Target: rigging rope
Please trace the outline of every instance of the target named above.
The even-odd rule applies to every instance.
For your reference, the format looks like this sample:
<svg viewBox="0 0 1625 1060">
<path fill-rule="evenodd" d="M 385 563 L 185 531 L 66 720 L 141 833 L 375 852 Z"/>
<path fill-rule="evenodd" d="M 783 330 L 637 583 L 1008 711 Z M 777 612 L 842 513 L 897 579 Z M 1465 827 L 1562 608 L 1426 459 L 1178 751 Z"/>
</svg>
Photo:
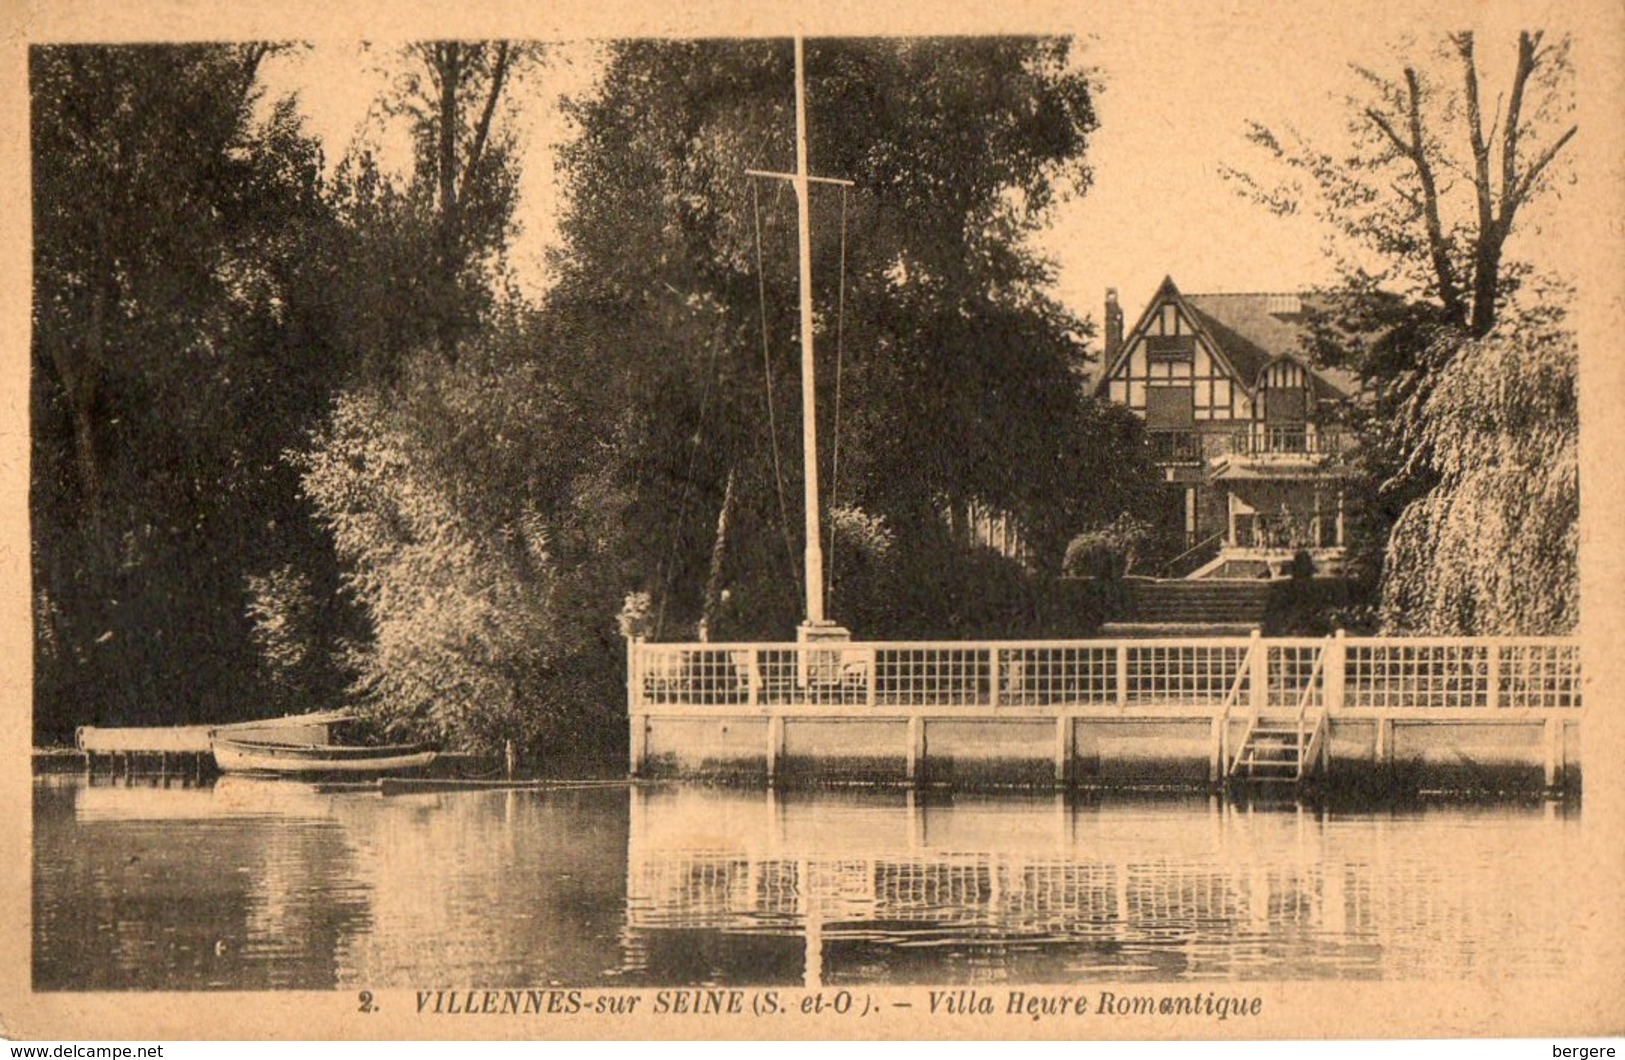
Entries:
<svg viewBox="0 0 1625 1060">
<path fill-rule="evenodd" d="M 761 337 L 766 385 L 766 396 L 777 497 L 781 518 L 781 528 L 792 578 L 800 582 L 802 575 L 800 567 L 796 562 L 789 521 L 776 420 L 774 397 L 774 382 L 771 362 L 766 300 L 765 275 L 758 185 L 754 179 L 751 183 L 758 286 Z M 803 583 L 801 587 L 804 595 L 806 589 Z"/>
<path fill-rule="evenodd" d="M 848 190 L 843 184 L 841 188 L 840 247 L 838 286 L 838 309 L 836 321 L 836 357 L 834 418 L 833 423 L 831 487 L 830 491 L 831 507 L 838 496 L 842 381 L 842 369 L 844 354 L 844 328 L 847 234 L 847 200 Z M 832 603 L 834 597 L 836 528 L 832 517 L 828 533 L 826 595 Z"/>
</svg>

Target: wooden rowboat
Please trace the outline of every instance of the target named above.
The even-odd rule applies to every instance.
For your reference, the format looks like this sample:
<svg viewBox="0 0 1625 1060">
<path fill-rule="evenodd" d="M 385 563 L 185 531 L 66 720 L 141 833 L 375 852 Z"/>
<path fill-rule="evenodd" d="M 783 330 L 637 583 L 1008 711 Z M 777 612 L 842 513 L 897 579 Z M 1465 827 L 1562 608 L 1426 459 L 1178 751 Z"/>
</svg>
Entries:
<svg viewBox="0 0 1625 1060">
<path fill-rule="evenodd" d="M 423 745 L 347 746 L 285 743 L 227 736 L 216 733 L 210 742 L 217 767 L 224 773 L 296 777 L 339 776 L 359 778 L 410 773 L 427 767 L 436 757 L 435 751 Z"/>
</svg>

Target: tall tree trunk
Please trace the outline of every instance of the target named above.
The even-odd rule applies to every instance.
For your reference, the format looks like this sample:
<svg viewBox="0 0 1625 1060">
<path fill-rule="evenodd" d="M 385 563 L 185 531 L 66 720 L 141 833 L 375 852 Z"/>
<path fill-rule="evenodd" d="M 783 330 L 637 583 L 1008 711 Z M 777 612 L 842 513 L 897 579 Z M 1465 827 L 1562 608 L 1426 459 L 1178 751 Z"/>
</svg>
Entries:
<svg viewBox="0 0 1625 1060">
<path fill-rule="evenodd" d="M 1477 210 L 1477 225 L 1474 235 L 1471 313 L 1466 322 L 1468 333 L 1478 339 L 1492 332 L 1497 321 L 1502 253 L 1516 215 L 1555 156 L 1576 133 L 1576 127 L 1567 128 L 1527 169 L 1521 169 L 1519 157 L 1523 101 L 1528 81 L 1547 55 L 1540 50 L 1542 33 L 1520 33 L 1517 63 L 1502 135 L 1501 182 L 1498 213 L 1489 144 L 1495 133 L 1483 127 L 1473 34 L 1466 32 L 1451 37 L 1462 60 L 1469 141 L 1474 160 L 1473 178 Z"/>
<path fill-rule="evenodd" d="M 729 518 L 735 498 L 735 469 L 730 467 L 726 482 L 723 501 L 719 513 L 702 606 L 701 626 L 705 633 L 705 639 L 715 630 L 720 616 L 722 597 L 722 583 Z"/>
<path fill-rule="evenodd" d="M 1499 274 L 1503 239 L 1497 235 L 1487 233 L 1481 235 L 1476 248 L 1473 304 L 1469 332 L 1473 338 L 1481 338 L 1493 331 L 1497 318 L 1497 304 L 1500 293 Z"/>
<path fill-rule="evenodd" d="M 86 516 L 93 522 L 99 517 L 101 493 L 100 472 L 94 416 L 98 385 L 98 370 L 102 362 L 105 343 L 106 293 L 99 289 L 93 294 L 88 314 L 87 332 L 83 340 L 86 349 L 82 356 L 77 356 L 68 339 L 59 333 L 43 337 L 63 394 L 73 433 L 74 462 Z"/>
<path fill-rule="evenodd" d="M 449 361 L 455 361 L 455 349 L 458 281 L 460 269 L 460 208 L 457 175 L 458 92 L 463 76 L 463 56 L 459 42 L 446 42 L 436 46 L 439 87 L 438 179 L 440 207 L 437 233 L 441 302 L 438 340 L 443 354 Z"/>
<path fill-rule="evenodd" d="M 1464 85 L 1469 143 L 1474 162 L 1473 175 L 1477 222 L 1475 235 L 1472 283 L 1472 305 L 1468 328 L 1473 336 L 1480 337 L 1488 332 L 1494 324 L 1501 242 L 1504 236 L 1495 218 L 1489 143 L 1484 130 L 1472 33 L 1464 32 L 1454 38 L 1463 66 Z"/>
<path fill-rule="evenodd" d="M 438 88 L 437 111 L 436 169 L 439 206 L 436 236 L 436 248 L 441 317 L 437 337 L 443 356 L 455 363 L 457 339 L 464 323 L 461 285 L 468 252 L 465 222 L 470 203 L 478 204 L 481 193 L 482 170 L 496 110 L 515 56 L 508 42 L 498 42 L 491 54 L 485 97 L 477 116 L 471 116 L 466 144 L 464 138 L 465 124 L 460 94 L 465 87 L 476 84 L 486 64 L 486 45 L 443 42 L 434 45 L 428 54 Z"/>
</svg>

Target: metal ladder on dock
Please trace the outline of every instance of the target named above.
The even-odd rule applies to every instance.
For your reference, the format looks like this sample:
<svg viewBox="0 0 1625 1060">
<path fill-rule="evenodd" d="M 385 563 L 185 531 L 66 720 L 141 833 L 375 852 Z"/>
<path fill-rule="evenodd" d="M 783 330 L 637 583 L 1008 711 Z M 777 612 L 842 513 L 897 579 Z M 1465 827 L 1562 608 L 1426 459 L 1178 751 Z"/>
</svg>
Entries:
<svg viewBox="0 0 1625 1060">
<path fill-rule="evenodd" d="M 1246 733 L 1226 772 L 1228 780 L 1263 784 L 1302 784 L 1320 765 L 1327 734 L 1327 714 L 1324 696 L 1316 697 L 1327 656 L 1323 650 L 1317 657 L 1315 665 L 1299 696 L 1295 712 L 1259 711 L 1253 715 Z"/>
</svg>

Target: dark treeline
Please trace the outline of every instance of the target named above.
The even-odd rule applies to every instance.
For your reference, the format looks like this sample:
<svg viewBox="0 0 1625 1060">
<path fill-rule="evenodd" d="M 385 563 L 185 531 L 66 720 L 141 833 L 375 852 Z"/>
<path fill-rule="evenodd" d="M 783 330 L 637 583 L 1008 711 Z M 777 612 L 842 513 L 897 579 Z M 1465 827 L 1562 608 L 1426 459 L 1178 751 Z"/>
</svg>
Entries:
<svg viewBox="0 0 1625 1060">
<path fill-rule="evenodd" d="M 256 122 L 257 71 L 270 49 L 253 47 L 34 48 L 31 53 L 34 255 L 31 501 L 36 639 L 36 733 L 61 740 L 79 723 L 223 719 L 269 708 L 250 614 L 255 581 L 298 587 L 312 653 L 360 630 L 338 605 L 339 570 L 281 452 L 298 444 L 352 370 L 358 343 L 347 287 L 359 249 L 322 177 L 321 154 L 287 101 Z M 291 668 L 312 696 L 336 695 L 341 675 L 305 654 Z"/>
<path fill-rule="evenodd" d="M 576 132 L 559 165 L 567 196 L 552 288 L 534 302 L 515 290 L 503 260 L 513 233 L 521 157 L 512 131 L 523 75 L 547 77 L 543 50 L 504 43 L 432 43 L 404 50 L 384 113 L 410 127 L 415 162 L 398 176 L 358 149 L 328 169 L 293 100 L 264 100 L 259 73 L 273 46 L 43 47 L 30 53 L 35 239 L 32 510 L 38 740 L 66 740 L 75 725 L 213 721 L 352 702 L 373 709 L 382 725 L 468 747 L 609 751 L 622 736 L 623 634 L 788 638 L 799 613 L 802 540 L 793 199 L 743 170 L 793 168 L 791 51 L 788 41 L 614 44 L 593 94 L 567 103 Z M 1024 245 L 1058 198 L 1087 190 L 1092 87 L 1059 40 L 813 42 L 808 49 L 812 165 L 856 187 L 816 189 L 814 258 L 832 613 L 864 636 L 1024 632 L 1069 537 L 1146 508 L 1144 453 L 1133 417 L 1084 396 L 1087 326 L 1048 296 L 1049 266 Z M 971 503 L 1012 514 L 1033 550 L 1033 570 L 966 546 L 961 525 Z"/>
</svg>

